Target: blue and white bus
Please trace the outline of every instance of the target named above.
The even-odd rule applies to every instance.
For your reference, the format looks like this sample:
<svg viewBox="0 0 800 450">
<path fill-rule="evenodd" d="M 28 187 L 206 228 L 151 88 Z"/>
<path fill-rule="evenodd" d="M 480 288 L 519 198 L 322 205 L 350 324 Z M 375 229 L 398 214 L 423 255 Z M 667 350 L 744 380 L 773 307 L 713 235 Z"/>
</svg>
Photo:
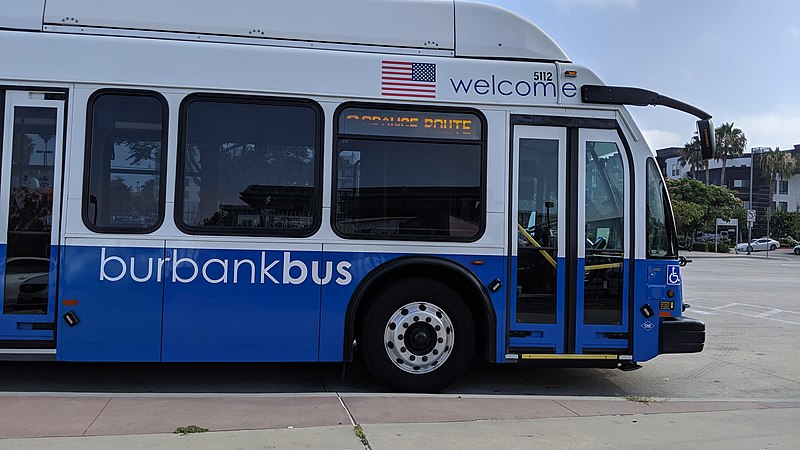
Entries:
<svg viewBox="0 0 800 450">
<path fill-rule="evenodd" d="M 438 390 L 455 380 L 474 356 L 496 363 L 548 360 L 630 369 L 660 354 L 702 351 L 705 325 L 683 316 L 684 302 L 672 210 L 657 162 L 624 105 L 664 105 L 696 115 L 706 151 L 714 143 L 708 113 L 649 91 L 604 85 L 589 69 L 576 64 L 538 27 L 515 14 L 492 6 L 458 0 L 314 1 L 271 2 L 190 0 L 119 2 L 96 0 L 7 0 L 0 21 L 0 126 L 2 161 L 0 196 L 1 358 L 112 362 L 336 362 L 361 357 L 374 377 L 401 390 Z"/>
</svg>

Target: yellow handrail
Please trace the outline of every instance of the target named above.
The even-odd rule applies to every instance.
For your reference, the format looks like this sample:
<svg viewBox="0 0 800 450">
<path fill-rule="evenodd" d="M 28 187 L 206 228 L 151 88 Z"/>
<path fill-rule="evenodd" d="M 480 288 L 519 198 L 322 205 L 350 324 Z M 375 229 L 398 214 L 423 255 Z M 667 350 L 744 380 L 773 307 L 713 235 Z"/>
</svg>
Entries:
<svg viewBox="0 0 800 450">
<path fill-rule="evenodd" d="M 526 229 L 519 224 L 517 224 L 518 229 L 520 232 L 530 243 L 539 248 L 539 250 L 545 258 L 554 268 L 557 267 L 557 263 L 545 250 L 541 248 L 542 246 L 528 233 Z"/>
<path fill-rule="evenodd" d="M 608 269 L 613 268 L 617 268 L 622 266 L 622 263 L 608 263 L 604 264 L 599 264 L 587 266 L 583 269 L 587 271 L 591 270 Z"/>
<path fill-rule="evenodd" d="M 521 234 L 533 245 L 538 248 L 540 252 L 545 258 L 554 268 L 557 267 L 557 263 L 527 231 L 526 229 L 519 224 L 517 224 L 518 229 Z M 614 263 L 598 264 L 593 265 L 585 266 L 584 270 L 588 271 L 591 270 L 598 270 L 605 269 L 618 268 L 622 266 L 622 262 L 618 263 Z"/>
</svg>

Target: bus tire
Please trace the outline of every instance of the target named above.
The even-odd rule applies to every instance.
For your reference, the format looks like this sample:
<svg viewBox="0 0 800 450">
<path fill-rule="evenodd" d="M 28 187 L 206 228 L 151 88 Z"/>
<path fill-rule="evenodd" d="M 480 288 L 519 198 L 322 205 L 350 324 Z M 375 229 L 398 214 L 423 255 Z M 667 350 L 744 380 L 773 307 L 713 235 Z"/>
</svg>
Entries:
<svg viewBox="0 0 800 450">
<path fill-rule="evenodd" d="M 425 278 L 408 278 L 391 284 L 379 294 L 368 310 L 362 326 L 358 345 L 367 369 L 376 379 L 393 387 L 406 391 L 436 392 L 453 383 L 467 368 L 473 355 L 475 344 L 475 333 L 473 319 L 468 307 L 455 291 L 443 283 Z"/>
</svg>

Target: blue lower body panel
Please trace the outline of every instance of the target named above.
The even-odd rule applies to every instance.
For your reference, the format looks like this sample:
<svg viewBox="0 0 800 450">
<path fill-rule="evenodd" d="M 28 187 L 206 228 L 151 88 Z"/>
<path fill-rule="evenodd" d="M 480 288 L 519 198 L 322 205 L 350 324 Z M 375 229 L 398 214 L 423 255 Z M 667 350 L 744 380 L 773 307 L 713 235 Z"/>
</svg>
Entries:
<svg viewBox="0 0 800 450">
<path fill-rule="evenodd" d="M 72 305 L 61 307 L 61 315 L 71 311 L 80 321 L 71 327 L 60 321 L 58 328 L 58 359 L 69 361 L 110 361 L 151 362 L 161 360 L 161 333 L 163 285 L 156 282 L 158 274 L 153 266 L 148 278 L 147 262 L 152 262 L 155 267 L 157 260 L 164 258 L 164 249 L 126 248 L 112 248 L 107 250 L 96 247 L 65 247 L 63 254 L 61 273 L 61 300 Z"/>
<path fill-rule="evenodd" d="M 322 252 L 185 250 L 171 250 L 171 265 L 180 262 L 175 275 L 170 273 L 164 286 L 163 361 L 315 361 L 318 355 L 319 329 L 320 285 L 313 280 L 335 282 L 334 267 L 319 264 Z"/>
<path fill-rule="evenodd" d="M 58 359 L 72 361 L 288 362 L 297 361 L 341 361 L 343 357 L 345 316 L 353 293 L 361 280 L 377 266 L 401 255 L 395 254 L 322 252 L 321 245 L 318 250 L 225 250 L 182 248 L 150 248 L 69 246 L 64 249 L 60 282 L 60 298 L 66 302 L 59 314 L 72 313 L 79 321 L 71 327 L 60 320 L 58 330 Z M 472 256 L 441 256 L 469 269 L 484 286 L 497 278 L 505 282 L 505 257 L 481 257 L 485 264 L 471 266 Z M 499 354 L 503 355 L 505 340 L 505 297 L 503 288 L 490 296 L 498 319 L 497 338 Z"/>
</svg>

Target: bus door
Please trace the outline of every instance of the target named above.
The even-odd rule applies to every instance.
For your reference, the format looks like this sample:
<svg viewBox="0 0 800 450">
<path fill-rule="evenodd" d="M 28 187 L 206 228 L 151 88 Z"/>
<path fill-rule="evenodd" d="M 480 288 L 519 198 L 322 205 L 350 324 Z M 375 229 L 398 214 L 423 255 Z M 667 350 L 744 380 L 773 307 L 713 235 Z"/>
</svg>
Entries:
<svg viewBox="0 0 800 450">
<path fill-rule="evenodd" d="M 61 186 L 64 110 L 65 93 L 8 90 L 0 93 L 0 98 L 4 97 L 2 132 L 2 169 L 0 173 L 0 209 L 3 213 L 0 223 L 0 274 L 3 303 L 0 312 L 0 347 L 26 347 L 54 348 L 55 287 L 58 256 L 59 202 Z M 36 341 L 33 345 L 20 341 Z"/>
<path fill-rule="evenodd" d="M 512 282 L 509 345 L 512 352 L 530 355 L 573 354 L 629 354 L 628 284 L 629 274 L 630 235 L 628 162 L 616 130 L 572 127 L 519 126 L 514 126 L 510 245 Z"/>
</svg>

